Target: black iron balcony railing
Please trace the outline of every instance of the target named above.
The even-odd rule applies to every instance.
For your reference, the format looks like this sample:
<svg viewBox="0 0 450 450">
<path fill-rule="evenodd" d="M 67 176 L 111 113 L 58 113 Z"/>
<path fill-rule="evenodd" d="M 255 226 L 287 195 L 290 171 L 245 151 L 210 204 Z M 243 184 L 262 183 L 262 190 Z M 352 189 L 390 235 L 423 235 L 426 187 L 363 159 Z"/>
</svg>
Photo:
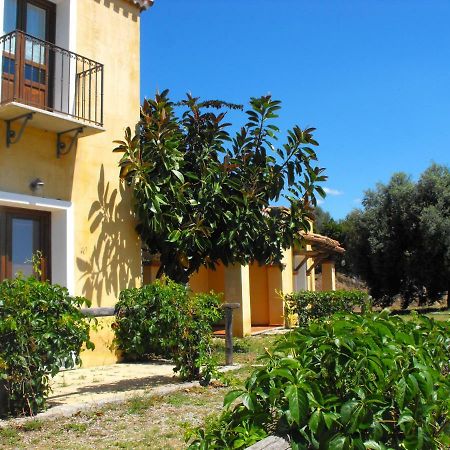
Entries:
<svg viewBox="0 0 450 450">
<path fill-rule="evenodd" d="M 68 115 L 75 119 L 99 126 L 103 126 L 103 102 L 104 66 L 90 59 L 29 35 L 17 30 L 0 37 L 0 44 L 2 63 L 1 104 L 16 102 L 59 114 Z"/>
</svg>

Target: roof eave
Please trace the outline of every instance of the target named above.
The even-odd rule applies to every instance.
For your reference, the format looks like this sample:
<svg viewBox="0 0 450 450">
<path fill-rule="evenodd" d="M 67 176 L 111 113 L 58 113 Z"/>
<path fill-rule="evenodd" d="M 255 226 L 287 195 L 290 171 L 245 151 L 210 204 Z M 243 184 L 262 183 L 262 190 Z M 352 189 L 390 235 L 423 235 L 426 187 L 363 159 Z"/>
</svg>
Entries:
<svg viewBox="0 0 450 450">
<path fill-rule="evenodd" d="M 152 6 L 153 6 L 154 0 L 128 0 L 140 8 L 141 11 L 144 11 L 148 9 Z"/>
</svg>

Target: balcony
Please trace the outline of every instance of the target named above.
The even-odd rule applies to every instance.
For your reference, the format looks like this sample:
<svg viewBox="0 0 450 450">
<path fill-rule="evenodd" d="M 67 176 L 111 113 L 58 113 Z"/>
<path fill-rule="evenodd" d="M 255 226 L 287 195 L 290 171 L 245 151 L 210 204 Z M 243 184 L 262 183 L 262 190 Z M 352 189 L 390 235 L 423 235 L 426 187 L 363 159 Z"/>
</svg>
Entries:
<svg viewBox="0 0 450 450">
<path fill-rule="evenodd" d="M 16 121 L 22 121 L 21 134 L 27 122 L 34 127 L 57 133 L 59 142 L 60 135 L 76 131 L 76 135 L 85 136 L 103 131 L 103 65 L 80 55 L 16 30 L 1 37 L 0 40 L 2 76 L 0 96 L 0 119 L 7 122 L 7 141 L 11 132 L 13 137 L 16 132 L 12 131 L 11 124 Z"/>
</svg>

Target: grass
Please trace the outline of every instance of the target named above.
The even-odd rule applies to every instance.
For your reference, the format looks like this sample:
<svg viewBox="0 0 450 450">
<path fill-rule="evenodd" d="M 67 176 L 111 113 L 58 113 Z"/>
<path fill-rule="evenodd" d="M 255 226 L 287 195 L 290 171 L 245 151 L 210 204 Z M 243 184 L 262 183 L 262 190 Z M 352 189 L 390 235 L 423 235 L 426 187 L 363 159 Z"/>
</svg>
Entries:
<svg viewBox="0 0 450 450">
<path fill-rule="evenodd" d="M 255 337 L 234 340 L 235 353 L 234 362 L 241 365 L 240 369 L 225 374 L 223 382 L 214 382 L 208 387 L 187 388 L 164 396 L 153 396 L 149 394 L 132 397 L 126 402 L 113 404 L 100 408 L 76 414 L 71 417 L 52 420 L 30 420 L 21 425 L 11 425 L 0 429 L 0 449 L 77 449 L 147 449 L 156 450 L 185 448 L 185 436 L 187 432 L 212 420 L 221 412 L 223 399 L 227 391 L 241 387 L 256 365 L 261 363 L 258 358 L 278 339 L 279 335 L 260 335 Z M 224 339 L 215 338 L 213 342 L 213 355 L 220 364 L 224 364 Z M 427 314 L 437 320 L 448 320 L 449 312 Z"/>
<path fill-rule="evenodd" d="M 266 348 L 270 347 L 275 340 L 281 336 L 278 335 L 259 335 L 255 336 L 242 338 L 235 338 L 233 341 L 234 352 L 233 359 L 234 364 L 250 365 L 258 363 L 258 357 L 264 354 Z M 225 350 L 225 340 L 220 338 L 215 338 L 213 341 L 213 354 L 220 365 L 221 364 L 225 364 L 225 358 L 224 354 Z"/>
<path fill-rule="evenodd" d="M 73 431 L 79 433 L 84 433 L 87 429 L 88 428 L 87 424 L 83 423 L 69 423 L 64 425 L 64 430 L 69 431 Z"/>
<path fill-rule="evenodd" d="M 20 434 L 18 430 L 14 428 L 10 427 L 8 427 L 0 429 L 0 444 L 3 448 L 3 442 L 7 445 L 12 445 L 12 446 L 20 441 Z"/>
<path fill-rule="evenodd" d="M 0 429 L 0 449 L 77 449 L 146 449 L 159 450 L 185 448 L 185 434 L 191 430 L 216 416 L 221 412 L 224 395 L 229 391 L 242 385 L 258 362 L 258 356 L 264 353 L 264 348 L 271 346 L 278 336 L 270 335 L 263 335 L 242 339 L 235 339 L 235 348 L 234 363 L 243 365 L 240 369 L 224 374 L 225 382 L 215 382 L 207 387 L 186 388 L 165 396 L 155 396 L 145 395 L 132 397 L 126 402 L 113 404 L 100 408 L 76 414 L 71 417 L 52 420 L 31 420 L 20 426 L 8 426 Z M 224 339 L 214 339 L 213 346 L 214 355 L 220 364 L 224 364 Z"/>
<path fill-rule="evenodd" d="M 42 429 L 43 427 L 43 422 L 39 420 L 34 420 L 36 419 L 32 420 L 31 420 L 24 423 L 21 427 L 22 430 L 27 432 L 34 431 L 38 431 Z"/>
<path fill-rule="evenodd" d="M 441 321 L 446 321 L 450 319 L 450 312 L 448 311 L 441 311 L 443 312 L 438 312 L 427 314 L 427 316 L 436 320 Z"/>
<path fill-rule="evenodd" d="M 446 321 L 450 320 L 450 313 L 447 309 L 446 311 L 442 311 L 424 314 L 426 316 L 433 319 L 437 321 Z M 401 317 L 405 320 L 411 320 L 412 316 L 411 314 L 406 314 L 399 316 Z"/>
</svg>

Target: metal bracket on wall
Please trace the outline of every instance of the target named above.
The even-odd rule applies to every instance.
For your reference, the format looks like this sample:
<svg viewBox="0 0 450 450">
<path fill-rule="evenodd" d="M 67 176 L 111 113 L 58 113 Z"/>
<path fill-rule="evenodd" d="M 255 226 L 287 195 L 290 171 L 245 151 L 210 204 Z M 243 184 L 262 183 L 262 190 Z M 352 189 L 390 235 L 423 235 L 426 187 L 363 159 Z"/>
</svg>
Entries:
<svg viewBox="0 0 450 450">
<path fill-rule="evenodd" d="M 78 137 L 78 135 L 82 133 L 83 131 L 83 127 L 76 127 L 78 128 L 71 129 L 63 132 L 57 133 L 57 158 L 60 158 L 60 156 L 68 154 L 76 144 Z M 71 140 L 69 145 L 67 146 L 61 139 L 61 137 L 65 135 L 74 132 L 76 133 L 71 136 Z"/>
<path fill-rule="evenodd" d="M 20 139 L 22 135 L 29 120 L 33 119 L 33 111 L 16 117 L 14 118 L 5 120 L 6 124 L 6 146 L 9 147 L 13 144 L 16 144 Z M 13 122 L 24 119 L 19 130 L 17 134 L 11 127 L 11 125 Z"/>
</svg>

